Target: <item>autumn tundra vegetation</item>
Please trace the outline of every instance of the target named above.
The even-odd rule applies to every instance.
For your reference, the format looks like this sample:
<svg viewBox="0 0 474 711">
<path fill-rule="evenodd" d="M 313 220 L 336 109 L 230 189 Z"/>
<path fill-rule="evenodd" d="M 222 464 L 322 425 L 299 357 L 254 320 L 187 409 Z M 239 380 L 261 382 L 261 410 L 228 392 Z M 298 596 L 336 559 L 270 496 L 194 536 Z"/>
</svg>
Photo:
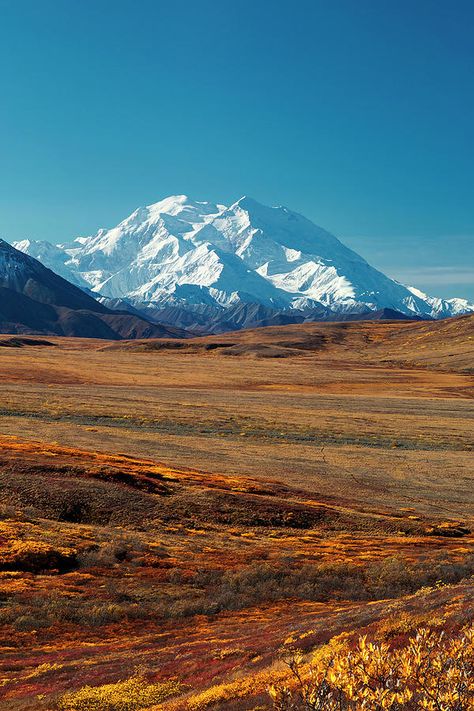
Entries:
<svg viewBox="0 0 474 711">
<path fill-rule="evenodd" d="M 50 337 L 40 343 L 0 338 L 2 389 L 0 417 L 0 708 L 10 711 L 254 710 L 467 711 L 474 708 L 474 604 L 473 407 L 473 321 L 470 317 L 435 323 L 308 324 L 272 328 L 183 341 L 112 342 Z"/>
<path fill-rule="evenodd" d="M 392 649 L 389 644 L 368 642 L 366 636 L 360 637 L 353 648 L 337 639 L 319 649 L 312 659 L 307 673 L 305 673 L 302 654 L 295 654 L 287 663 L 296 683 L 292 686 L 270 686 L 269 692 L 274 702 L 274 708 L 282 711 L 290 709 L 359 709 L 363 708 L 384 709 L 470 709 L 474 701 L 473 669 L 474 665 L 474 629 L 470 626 L 449 635 L 422 627 L 403 647 Z"/>
</svg>

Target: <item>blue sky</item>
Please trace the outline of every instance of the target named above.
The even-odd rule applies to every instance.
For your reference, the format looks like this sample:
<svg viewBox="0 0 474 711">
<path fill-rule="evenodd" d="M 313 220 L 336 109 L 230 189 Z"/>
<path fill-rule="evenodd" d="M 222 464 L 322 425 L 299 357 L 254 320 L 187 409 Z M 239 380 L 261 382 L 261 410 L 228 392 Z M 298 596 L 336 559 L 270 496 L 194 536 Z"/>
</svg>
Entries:
<svg viewBox="0 0 474 711">
<path fill-rule="evenodd" d="M 474 3 L 469 0 L 291 0 L 183 0 L 178 3 L 144 0 L 0 0 L 0 235 L 10 240 L 26 237 L 62 241 L 115 224 L 135 208 L 174 193 L 186 193 L 195 198 L 231 202 L 245 193 L 266 204 L 286 204 L 328 229 L 386 273 L 438 295 L 474 298 L 474 54 L 472 38 Z"/>
</svg>

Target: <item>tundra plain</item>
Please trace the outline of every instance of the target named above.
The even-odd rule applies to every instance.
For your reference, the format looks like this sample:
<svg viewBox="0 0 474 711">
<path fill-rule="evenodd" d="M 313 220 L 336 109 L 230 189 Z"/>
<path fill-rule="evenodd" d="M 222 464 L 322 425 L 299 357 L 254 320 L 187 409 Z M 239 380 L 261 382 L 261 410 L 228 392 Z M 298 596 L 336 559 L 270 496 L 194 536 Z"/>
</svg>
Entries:
<svg viewBox="0 0 474 711">
<path fill-rule="evenodd" d="M 271 709 L 267 686 L 287 674 L 280 651 L 298 647 L 306 654 L 337 636 L 366 634 L 396 641 L 424 624 L 439 629 L 458 628 L 469 623 L 473 599 L 474 485 L 474 318 L 468 317 L 439 322 L 311 324 L 268 328 L 189 340 L 110 342 L 92 339 L 1 337 L 0 480 L 2 490 L 0 572 L 0 709 L 96 708 L 64 696 L 88 687 L 140 679 L 164 691 L 136 708 L 191 709 Z"/>
</svg>

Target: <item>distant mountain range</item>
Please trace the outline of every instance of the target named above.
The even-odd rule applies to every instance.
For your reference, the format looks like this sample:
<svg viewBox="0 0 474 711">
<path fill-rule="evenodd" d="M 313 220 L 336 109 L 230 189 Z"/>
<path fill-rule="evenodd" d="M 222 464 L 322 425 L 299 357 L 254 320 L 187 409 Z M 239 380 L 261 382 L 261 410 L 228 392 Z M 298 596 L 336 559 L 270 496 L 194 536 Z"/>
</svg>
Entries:
<svg viewBox="0 0 474 711">
<path fill-rule="evenodd" d="M 0 239 L 0 332 L 15 334 L 36 334 L 92 337 L 116 340 L 124 338 L 177 337 L 187 335 L 181 330 L 157 325 L 141 316 L 108 308 L 31 257 L 19 251 L 4 241 Z"/>
<path fill-rule="evenodd" d="M 352 313 L 336 313 L 324 308 L 303 310 L 295 309 L 279 310 L 257 304 L 238 303 L 224 309 L 205 305 L 170 306 L 162 308 L 148 308 L 141 311 L 156 322 L 185 329 L 195 334 L 221 333 L 251 328 L 258 328 L 268 326 L 279 326 L 318 321 L 349 321 L 372 320 L 420 320 L 429 318 L 402 313 L 388 308 L 372 311 L 368 311 Z M 116 302 L 103 298 L 103 302 L 113 307 Z"/>
</svg>

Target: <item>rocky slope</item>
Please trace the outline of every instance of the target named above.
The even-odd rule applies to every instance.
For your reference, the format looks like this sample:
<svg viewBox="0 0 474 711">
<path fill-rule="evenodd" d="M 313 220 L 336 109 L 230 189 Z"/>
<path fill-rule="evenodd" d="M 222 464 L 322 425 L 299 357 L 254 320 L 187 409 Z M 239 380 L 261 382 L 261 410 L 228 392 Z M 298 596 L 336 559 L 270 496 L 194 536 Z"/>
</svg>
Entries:
<svg viewBox="0 0 474 711">
<path fill-rule="evenodd" d="M 158 325 L 143 318 L 124 311 L 111 310 L 31 257 L 24 254 L 0 239 L 0 333 L 23 334 L 27 333 L 105 338 L 114 340 L 125 338 L 173 337 L 187 335 L 183 331 Z"/>
</svg>

